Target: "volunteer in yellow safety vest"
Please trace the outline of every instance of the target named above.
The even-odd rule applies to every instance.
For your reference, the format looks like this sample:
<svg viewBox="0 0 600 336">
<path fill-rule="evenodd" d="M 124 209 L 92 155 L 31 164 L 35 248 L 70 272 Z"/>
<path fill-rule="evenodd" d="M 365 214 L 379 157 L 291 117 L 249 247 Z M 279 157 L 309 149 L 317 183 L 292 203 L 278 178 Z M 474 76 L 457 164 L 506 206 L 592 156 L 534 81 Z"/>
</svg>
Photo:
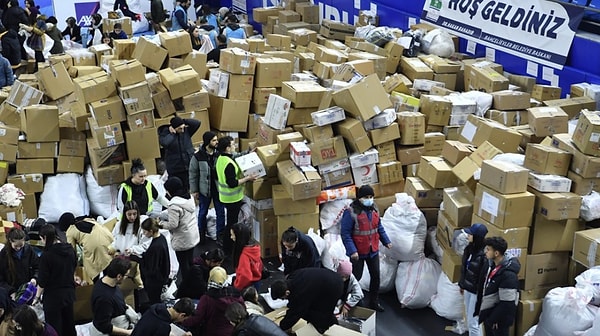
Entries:
<svg viewBox="0 0 600 336">
<path fill-rule="evenodd" d="M 149 215 L 153 210 L 153 201 L 156 200 L 165 207 L 168 205 L 168 201 L 164 195 L 160 195 L 151 182 L 147 180 L 147 171 L 141 159 L 137 158 L 132 160 L 131 172 L 131 176 L 121 184 L 117 197 L 117 209 L 121 214 L 125 203 L 129 201 L 133 200 L 137 203 L 139 210 L 139 215 Z"/>
</svg>

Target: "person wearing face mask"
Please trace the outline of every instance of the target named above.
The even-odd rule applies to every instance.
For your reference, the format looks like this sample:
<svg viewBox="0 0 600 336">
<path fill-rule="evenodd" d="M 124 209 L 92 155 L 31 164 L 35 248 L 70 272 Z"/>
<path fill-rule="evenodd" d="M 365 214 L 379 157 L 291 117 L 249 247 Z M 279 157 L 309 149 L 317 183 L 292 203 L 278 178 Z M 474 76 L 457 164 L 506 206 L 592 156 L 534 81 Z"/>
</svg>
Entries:
<svg viewBox="0 0 600 336">
<path fill-rule="evenodd" d="M 225 213 L 224 206 L 220 201 L 216 183 L 217 179 L 217 175 L 215 171 L 215 165 L 218 155 L 216 148 L 218 141 L 216 133 L 208 131 L 203 134 L 203 143 L 198 150 L 192 157 L 190 161 L 189 172 L 190 192 L 199 202 L 198 222 L 199 226 L 201 245 L 205 242 L 207 223 L 206 217 L 208 213 L 211 201 L 216 211 L 217 221 L 217 236 L 222 233 L 225 226 Z"/>
<path fill-rule="evenodd" d="M 8 291 L 9 295 L 17 292 L 22 285 L 30 283 L 36 286 L 39 267 L 39 259 L 37 255 L 33 250 L 30 245 L 25 242 L 26 236 L 25 232 L 18 228 L 11 228 L 7 235 L 7 243 L 4 248 L 0 251 L 0 286 Z"/>
<path fill-rule="evenodd" d="M 374 202 L 374 192 L 373 188 L 367 185 L 363 185 L 358 189 L 356 198 L 351 204 L 350 208 L 344 211 L 341 222 L 341 236 L 346 250 L 346 254 L 350 257 L 353 267 L 353 273 L 357 280 L 361 279 L 365 262 L 371 278 L 369 288 L 369 307 L 379 312 L 383 312 L 384 308 L 379 304 L 378 297 L 380 282 L 379 255 L 379 242 L 389 249 L 392 245 L 390 240 L 380 220 L 378 209 Z"/>
</svg>

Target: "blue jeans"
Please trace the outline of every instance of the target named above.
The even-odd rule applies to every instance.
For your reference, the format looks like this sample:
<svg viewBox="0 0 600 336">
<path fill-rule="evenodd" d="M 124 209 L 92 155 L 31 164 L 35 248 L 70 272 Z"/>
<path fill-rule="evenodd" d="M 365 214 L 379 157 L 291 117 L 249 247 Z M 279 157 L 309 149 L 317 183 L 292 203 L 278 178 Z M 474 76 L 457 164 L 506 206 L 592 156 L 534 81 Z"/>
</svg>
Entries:
<svg viewBox="0 0 600 336">
<path fill-rule="evenodd" d="M 199 203 L 198 222 L 200 233 L 206 232 L 207 224 L 207 215 L 210 208 L 211 198 L 216 212 L 217 220 L 216 219 L 217 226 L 217 235 L 222 232 L 225 226 L 225 209 L 224 204 L 220 202 L 218 193 L 212 193 L 211 197 L 207 197 L 199 193 Z"/>
</svg>

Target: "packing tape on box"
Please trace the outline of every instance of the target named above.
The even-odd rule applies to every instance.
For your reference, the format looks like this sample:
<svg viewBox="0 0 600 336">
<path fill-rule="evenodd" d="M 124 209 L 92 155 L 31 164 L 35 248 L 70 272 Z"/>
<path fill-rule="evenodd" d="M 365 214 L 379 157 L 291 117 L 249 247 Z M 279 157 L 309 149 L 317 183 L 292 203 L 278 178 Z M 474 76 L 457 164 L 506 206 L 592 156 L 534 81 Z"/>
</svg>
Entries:
<svg viewBox="0 0 600 336">
<path fill-rule="evenodd" d="M 597 254 L 598 244 L 600 243 L 600 239 L 594 239 L 590 244 L 588 251 L 587 257 L 588 265 L 590 268 L 595 266 L 596 252 Z"/>
</svg>

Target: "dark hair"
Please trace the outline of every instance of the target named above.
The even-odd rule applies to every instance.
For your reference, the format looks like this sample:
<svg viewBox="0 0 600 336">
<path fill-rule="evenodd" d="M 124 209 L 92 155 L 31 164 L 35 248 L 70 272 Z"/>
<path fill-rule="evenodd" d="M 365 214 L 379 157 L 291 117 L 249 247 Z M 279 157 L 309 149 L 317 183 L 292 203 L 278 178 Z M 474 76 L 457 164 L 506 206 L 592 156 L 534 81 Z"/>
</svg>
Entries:
<svg viewBox="0 0 600 336">
<path fill-rule="evenodd" d="M 503 255 L 506 251 L 508 247 L 507 243 L 505 239 L 501 237 L 488 237 L 490 238 L 486 238 L 484 243 L 485 245 L 490 247 L 494 250 L 499 252 L 499 253 Z"/>
<path fill-rule="evenodd" d="M 200 37 L 197 37 L 193 35 L 194 30 L 198 28 L 194 25 L 191 25 L 188 29 L 188 34 L 189 34 L 192 46 L 192 47 L 196 47 L 201 46 L 202 42 L 200 39 Z"/>
<path fill-rule="evenodd" d="M 102 18 L 101 14 L 95 13 L 97 14 L 93 14 L 92 17 L 93 22 L 97 22 L 95 23 L 97 24 L 101 23 L 103 18 Z"/>
<path fill-rule="evenodd" d="M 160 226 L 157 220 L 153 218 L 148 218 L 143 221 L 141 225 L 141 226 L 143 230 L 149 231 L 154 233 L 159 231 L 160 230 Z"/>
<path fill-rule="evenodd" d="M 485 236 L 473 235 L 473 240 L 472 244 L 473 248 L 473 254 L 474 252 L 482 250 L 485 246 Z"/>
<path fill-rule="evenodd" d="M 201 18 L 199 22 L 200 24 L 204 24 L 208 23 L 207 19 L 203 17 L 204 18 Z"/>
<path fill-rule="evenodd" d="M 113 29 L 113 30 L 116 29 L 122 29 L 122 24 L 117 22 L 117 23 L 114 24 Z"/>
<path fill-rule="evenodd" d="M 176 197 L 176 196 L 187 199 L 190 199 L 189 188 L 189 184 L 186 188 L 183 184 L 182 180 L 176 176 L 170 176 L 164 184 L 164 188 L 169 193 L 171 197 Z"/>
<path fill-rule="evenodd" d="M 56 26 L 58 23 L 57 18 L 55 16 L 51 16 L 46 19 L 47 24 L 48 23 L 50 23 Z"/>
<path fill-rule="evenodd" d="M 54 225 L 50 224 L 45 224 L 47 225 L 42 226 L 39 231 L 39 235 L 40 237 L 44 237 L 45 241 L 45 243 L 44 250 L 48 250 L 54 243 L 57 238 L 57 231 Z"/>
<path fill-rule="evenodd" d="M 131 266 L 131 262 L 129 259 L 121 258 L 114 258 L 104 270 L 104 275 L 111 278 L 115 278 L 119 275 L 126 275 Z"/>
<path fill-rule="evenodd" d="M 224 314 L 227 320 L 231 322 L 236 328 L 240 325 L 247 319 L 249 315 L 244 306 L 238 302 L 234 302 L 229 305 L 226 309 Z"/>
<path fill-rule="evenodd" d="M 299 239 L 299 235 L 296 229 L 292 226 L 293 227 L 289 227 L 282 235 L 281 240 L 282 242 L 291 243 L 295 242 Z"/>
<path fill-rule="evenodd" d="M 222 44 L 227 42 L 227 39 L 225 35 L 221 34 L 220 33 L 217 37 L 217 41 L 221 43 L 222 43 Z"/>
<path fill-rule="evenodd" d="M 26 240 L 26 233 L 22 229 L 13 227 L 9 231 L 6 236 L 6 244 L 4 248 L 0 251 L 0 255 L 2 255 L 6 257 L 8 269 L 8 283 L 14 283 L 17 279 L 17 274 L 21 270 L 17 270 L 13 256 L 16 251 L 12 247 L 11 242 L 18 240 Z"/>
<path fill-rule="evenodd" d="M 30 6 L 35 7 L 36 7 L 35 3 L 35 1 L 33 0 L 25 0 L 26 5 L 28 2 Z M 39 8 L 39 6 L 37 6 L 38 10 Z"/>
<path fill-rule="evenodd" d="M 137 173 L 146 169 L 143 162 L 140 158 L 136 158 L 132 160 L 131 168 L 130 169 L 131 175 L 135 175 Z"/>
<path fill-rule="evenodd" d="M 285 295 L 285 293 L 288 289 L 287 282 L 284 280 L 275 280 L 271 285 L 271 296 L 274 300 L 283 298 Z"/>
<path fill-rule="evenodd" d="M 224 136 L 218 140 L 217 149 L 220 153 L 225 153 L 228 146 L 229 147 L 230 146 L 232 141 L 234 141 L 234 139 L 230 136 Z"/>
<path fill-rule="evenodd" d="M 19 6 L 18 0 L 10 0 L 9 3 L 12 6 L 10 7 Z"/>
<path fill-rule="evenodd" d="M 246 288 L 241 292 L 241 294 L 243 299 L 246 301 L 254 303 L 258 305 L 260 305 L 260 304 L 256 298 L 257 293 L 258 293 L 255 287 L 251 286 Z"/>
<path fill-rule="evenodd" d="M 239 20 L 235 14 L 229 14 L 226 19 L 229 23 L 238 23 L 239 21 Z"/>
<path fill-rule="evenodd" d="M 209 5 L 208 4 L 204 4 L 203 6 L 202 4 L 201 10 L 203 15 L 206 16 L 211 14 L 211 9 Z"/>
<path fill-rule="evenodd" d="M 194 313 L 195 307 L 193 301 L 189 298 L 185 297 L 187 298 L 182 298 L 176 302 L 174 306 L 173 305 L 173 309 L 179 313 L 183 313 L 187 316 L 192 316 Z"/>
<path fill-rule="evenodd" d="M 133 210 L 137 211 L 137 216 L 133 224 L 134 225 L 133 232 L 136 236 L 140 228 L 140 213 L 139 208 L 136 201 L 132 200 L 131 201 L 127 201 L 124 205 L 122 213 L 120 227 L 118 232 L 122 235 L 126 235 L 127 229 L 129 223 L 126 214 L 127 211 Z"/>
<path fill-rule="evenodd" d="M 102 43 L 104 43 L 104 39 L 106 39 L 106 38 L 110 39 L 110 42 L 107 44 L 111 47 L 113 47 L 113 40 L 111 36 L 110 37 L 110 33 L 106 32 L 102 34 Z"/>
<path fill-rule="evenodd" d="M 204 253 L 203 257 L 204 261 L 221 262 L 223 262 L 225 255 L 224 251 L 220 248 L 215 248 L 215 249 L 204 252 Z"/>
<path fill-rule="evenodd" d="M 28 305 L 21 305 L 14 310 L 12 318 L 15 322 L 19 324 L 20 328 L 15 328 L 15 336 L 37 336 L 42 335 L 44 329 L 44 325 L 42 321 L 40 321 L 35 311 Z"/>
<path fill-rule="evenodd" d="M 74 17 L 70 17 L 66 19 L 66 23 L 70 26 L 74 26 L 76 23 L 76 19 Z"/>
<path fill-rule="evenodd" d="M 233 248 L 233 263 L 234 267 L 238 266 L 240 256 L 244 247 L 249 246 L 253 246 L 258 245 L 258 242 L 253 238 L 251 229 L 248 225 L 241 223 L 235 223 L 231 228 L 235 236 L 235 240 Z"/>
</svg>

